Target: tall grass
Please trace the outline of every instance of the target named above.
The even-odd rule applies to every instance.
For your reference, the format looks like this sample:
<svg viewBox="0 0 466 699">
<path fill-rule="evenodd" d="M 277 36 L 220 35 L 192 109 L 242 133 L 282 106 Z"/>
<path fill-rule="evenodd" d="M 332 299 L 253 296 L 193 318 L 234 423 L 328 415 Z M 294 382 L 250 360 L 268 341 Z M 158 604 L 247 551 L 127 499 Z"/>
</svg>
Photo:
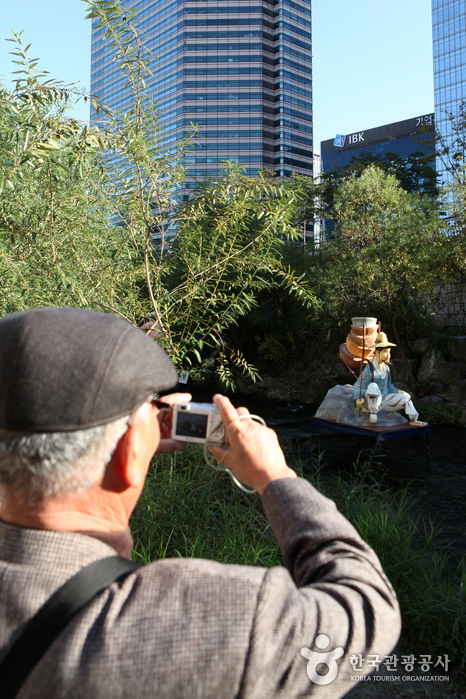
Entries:
<svg viewBox="0 0 466 699">
<path fill-rule="evenodd" d="M 153 462 L 141 497 L 132 518 L 131 525 L 134 541 L 134 558 L 145 563 L 163 557 L 200 557 L 228 563 L 268 566 L 282 564 L 279 548 L 263 512 L 259 495 L 247 495 L 234 486 L 227 475 L 216 472 L 205 464 L 201 448 L 194 445 L 187 445 L 183 451 L 172 455 L 159 457 Z"/>
<path fill-rule="evenodd" d="M 430 424 L 457 424 L 464 411 L 464 406 L 450 403 L 446 403 L 435 405 L 431 405 L 424 403 L 414 401 L 415 406 L 424 421 L 425 420 Z"/>
<path fill-rule="evenodd" d="M 459 564 L 451 551 L 439 548 L 436 542 L 439 531 L 438 526 L 424 521 L 417 512 L 416 500 L 405 491 L 396 494 L 381 483 L 371 470 L 371 459 L 359 460 L 350 473 L 341 473 L 337 476 L 325 476 L 323 455 L 319 454 L 305 475 L 320 491 L 336 501 L 338 507 L 376 552 L 397 593 L 403 617 L 403 639 L 410 652 L 435 656 L 447 654 L 457 669 L 466 665 L 466 574 L 464 561 Z M 134 540 L 134 558 L 145 563 L 165 557 L 201 557 L 222 562 L 264 566 L 282 565 L 280 552 L 263 512 L 259 496 L 246 495 L 233 485 L 228 476 L 216 472 L 205 465 L 200 447 L 188 445 L 183 452 L 157 458 L 151 467 L 142 496 L 133 515 L 131 524 Z M 299 474 L 304 475 L 298 459 L 294 465 Z"/>
<path fill-rule="evenodd" d="M 440 546 L 437 541 L 441 530 L 439 524 L 425 521 L 417 512 L 417 500 L 405 490 L 395 494 L 373 477 L 361 477 L 355 468 L 350 474 L 341 474 L 322 485 L 322 490 L 337 503 L 340 510 L 352 523 L 364 539 L 376 552 L 388 577 L 397 593 L 403 620 L 402 638 L 409 647 L 410 651 L 438 656 L 448 654 L 457 669 L 466 667 L 466 569 L 464 559 L 460 560 L 451 549 Z"/>
</svg>

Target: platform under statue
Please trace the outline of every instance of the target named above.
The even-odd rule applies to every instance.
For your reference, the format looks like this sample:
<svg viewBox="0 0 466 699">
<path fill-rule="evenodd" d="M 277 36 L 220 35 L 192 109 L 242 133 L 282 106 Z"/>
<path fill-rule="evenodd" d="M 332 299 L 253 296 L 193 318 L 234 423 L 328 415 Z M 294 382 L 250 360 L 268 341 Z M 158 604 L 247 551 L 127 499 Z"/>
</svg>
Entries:
<svg viewBox="0 0 466 699">
<path fill-rule="evenodd" d="M 316 413 L 316 417 L 357 426 L 401 426 L 409 421 L 413 426 L 424 427 L 427 423 L 418 421 L 419 416 L 412 402 L 410 394 L 395 387 L 391 381 L 390 368 L 391 348 L 397 346 L 389 341 L 386 334 L 382 332 L 376 318 L 352 318 L 351 331 L 347 338 L 346 343 L 340 346 L 339 356 L 356 377 L 353 369 L 359 368 L 359 376 L 354 385 L 338 385 L 330 389 Z M 401 410 L 406 417 L 400 415 Z"/>
</svg>

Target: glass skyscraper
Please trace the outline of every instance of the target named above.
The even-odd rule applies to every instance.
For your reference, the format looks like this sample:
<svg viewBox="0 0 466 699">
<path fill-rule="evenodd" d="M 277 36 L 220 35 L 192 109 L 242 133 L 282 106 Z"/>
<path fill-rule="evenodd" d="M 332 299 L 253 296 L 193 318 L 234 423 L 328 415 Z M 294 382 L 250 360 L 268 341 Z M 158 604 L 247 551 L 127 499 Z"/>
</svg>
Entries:
<svg viewBox="0 0 466 699">
<path fill-rule="evenodd" d="M 433 42 L 435 113 L 436 127 L 448 141 L 452 137 L 451 125 L 446 112 L 456 115 L 461 102 L 466 100 L 466 0 L 432 0 Z M 438 170 L 445 180 L 447 175 L 442 165 L 438 162 Z"/>
<path fill-rule="evenodd" d="M 145 43 L 155 56 L 150 67 L 153 73 L 146 86 L 158 104 L 166 142 L 175 141 L 184 135 L 192 122 L 200 127 L 194 149 L 186 154 L 186 164 L 190 182 L 221 173 L 221 162 L 227 160 L 243 163 L 248 175 L 256 175 L 260 169 L 274 170 L 280 176 L 290 175 L 292 171 L 313 176 L 313 150 L 311 16 L 311 0 L 253 0 L 254 4 L 240 0 L 128 0 L 125 4 L 138 13 Z M 111 107 L 122 107 L 125 102 L 124 80 L 109 48 L 102 38 L 103 31 L 93 26 L 91 72 L 91 92 Z M 91 111 L 91 122 L 100 118 Z"/>
</svg>

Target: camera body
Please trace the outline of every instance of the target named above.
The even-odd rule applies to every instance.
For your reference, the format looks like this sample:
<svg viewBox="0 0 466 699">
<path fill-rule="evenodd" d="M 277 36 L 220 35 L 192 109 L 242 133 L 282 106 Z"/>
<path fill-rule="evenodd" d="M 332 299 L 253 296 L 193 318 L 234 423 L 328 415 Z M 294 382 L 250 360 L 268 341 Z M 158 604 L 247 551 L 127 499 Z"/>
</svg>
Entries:
<svg viewBox="0 0 466 699">
<path fill-rule="evenodd" d="M 191 402 L 187 403 L 178 403 L 173 406 L 173 411 L 171 437 L 173 440 L 205 444 L 205 442 L 220 446 L 224 446 L 228 445 L 225 429 L 219 412 L 215 405 L 207 403 L 198 403 Z"/>
</svg>

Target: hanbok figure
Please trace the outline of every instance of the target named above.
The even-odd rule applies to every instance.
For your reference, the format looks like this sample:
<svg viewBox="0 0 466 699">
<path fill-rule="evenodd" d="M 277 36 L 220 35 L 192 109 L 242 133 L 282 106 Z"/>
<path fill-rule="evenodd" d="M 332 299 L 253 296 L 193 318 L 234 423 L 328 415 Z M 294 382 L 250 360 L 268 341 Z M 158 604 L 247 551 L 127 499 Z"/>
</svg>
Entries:
<svg viewBox="0 0 466 699">
<path fill-rule="evenodd" d="M 369 414 L 369 421 L 373 426 L 378 422 L 377 413 L 381 410 L 393 413 L 403 409 L 410 422 L 423 427 L 426 423 L 418 422 L 418 414 L 408 393 L 395 387 L 391 382 L 390 367 L 391 347 L 397 347 L 394 343 L 389 342 L 386 333 L 380 332 L 377 337 L 377 341 L 373 347 L 367 348 L 375 351 L 375 357 L 367 363 L 363 371 L 355 383 L 353 391 L 353 399 L 357 408 Z"/>
</svg>

